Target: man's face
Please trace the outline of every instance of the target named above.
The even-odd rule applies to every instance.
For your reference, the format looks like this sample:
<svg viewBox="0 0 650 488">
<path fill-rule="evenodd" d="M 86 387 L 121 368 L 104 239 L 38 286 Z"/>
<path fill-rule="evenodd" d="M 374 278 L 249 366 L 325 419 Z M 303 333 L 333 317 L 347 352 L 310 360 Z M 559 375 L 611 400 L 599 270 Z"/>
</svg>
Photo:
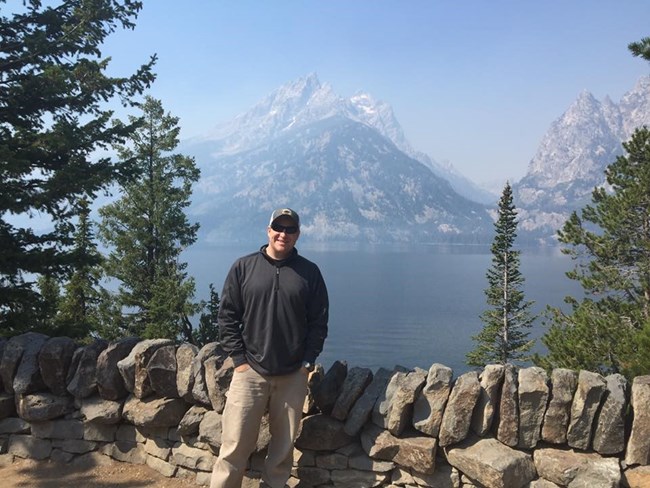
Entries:
<svg viewBox="0 0 650 488">
<path fill-rule="evenodd" d="M 297 228 L 293 220 L 289 217 L 285 216 L 281 216 L 274 221 L 272 225 L 268 227 L 267 232 L 269 240 L 269 245 L 267 249 L 267 253 L 271 258 L 280 260 L 288 257 L 292 252 L 300 234 L 299 228 Z M 295 233 L 291 233 L 294 229 Z"/>
</svg>

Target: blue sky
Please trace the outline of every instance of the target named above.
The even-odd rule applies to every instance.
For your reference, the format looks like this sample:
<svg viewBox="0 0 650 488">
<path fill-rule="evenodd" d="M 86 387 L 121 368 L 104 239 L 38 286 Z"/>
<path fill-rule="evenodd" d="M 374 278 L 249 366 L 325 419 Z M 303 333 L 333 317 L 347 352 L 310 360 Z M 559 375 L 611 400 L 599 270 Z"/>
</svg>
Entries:
<svg viewBox="0 0 650 488">
<path fill-rule="evenodd" d="M 135 30 L 115 33 L 104 46 L 103 54 L 113 56 L 112 70 L 126 75 L 153 53 L 158 53 L 157 80 L 150 94 L 162 100 L 165 108 L 181 119 L 182 138 L 199 135 L 242 112 L 283 84 L 313 72 L 345 97 L 361 90 L 391 104 L 411 144 L 439 161 L 447 161 L 476 182 L 522 178 L 540 140 L 552 121 L 559 117 L 583 89 L 600 99 L 608 95 L 616 102 L 641 76 L 650 74 L 650 64 L 629 54 L 626 44 L 650 35 L 650 1 L 598 0 L 490 1 L 350 0 L 294 1 L 146 0 Z"/>
</svg>

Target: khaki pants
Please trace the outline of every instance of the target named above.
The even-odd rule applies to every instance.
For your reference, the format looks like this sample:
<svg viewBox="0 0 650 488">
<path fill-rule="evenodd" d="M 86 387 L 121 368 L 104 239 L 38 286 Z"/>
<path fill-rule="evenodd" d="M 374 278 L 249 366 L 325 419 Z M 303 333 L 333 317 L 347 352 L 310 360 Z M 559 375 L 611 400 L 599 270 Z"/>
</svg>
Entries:
<svg viewBox="0 0 650 488">
<path fill-rule="evenodd" d="M 272 488 L 284 488 L 292 468 L 294 443 L 299 431 L 303 405 L 307 391 L 307 376 L 302 369 L 288 375 L 276 376 L 263 376 L 250 368 L 242 372 L 235 372 L 227 394 L 227 399 L 222 418 L 222 443 L 219 456 L 213 467 L 210 488 L 240 488 L 249 457 L 255 449 L 262 418 L 268 406 L 271 439 L 269 444 L 262 478 Z"/>
</svg>

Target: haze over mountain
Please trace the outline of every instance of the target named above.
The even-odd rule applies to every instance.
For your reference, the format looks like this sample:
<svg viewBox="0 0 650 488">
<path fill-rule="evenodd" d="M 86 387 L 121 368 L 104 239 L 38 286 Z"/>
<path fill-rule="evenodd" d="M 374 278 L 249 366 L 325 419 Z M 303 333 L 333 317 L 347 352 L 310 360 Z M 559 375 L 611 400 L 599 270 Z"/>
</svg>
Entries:
<svg viewBox="0 0 650 488">
<path fill-rule="evenodd" d="M 373 100 L 368 94 L 358 93 L 348 99 L 339 96 L 313 74 L 282 86 L 245 113 L 224 124 L 202 137 L 187 141 L 185 148 L 196 156 L 202 171 L 201 180 L 195 189 L 193 209 L 211 241 L 223 241 L 259 234 L 259 221 L 279 205 L 292 205 L 301 211 L 305 220 L 303 235 L 315 240 L 420 241 L 450 241 L 462 236 L 463 240 L 483 240 L 490 231 L 491 221 L 485 207 L 458 194 L 448 180 L 439 175 L 444 169 L 433 170 L 435 163 L 410 147 L 389 105 Z M 458 174 L 455 180 L 464 181 Z"/>
<path fill-rule="evenodd" d="M 185 142 L 185 149 L 197 158 L 203 174 L 194 194 L 193 212 L 198 217 L 209 240 L 217 242 L 259 236 L 259 225 L 277 205 L 293 205 L 304 214 L 303 236 L 316 240 L 338 240 L 420 242 L 490 242 L 493 235 L 492 218 L 495 214 L 497 196 L 483 192 L 450 165 L 442 165 L 412 147 L 389 105 L 361 92 L 347 98 L 337 95 L 328 84 L 321 84 L 316 75 L 312 74 L 280 87 L 249 110 L 200 137 Z M 587 91 L 582 92 L 561 117 L 552 123 L 529 164 L 527 174 L 518 182 L 512 182 L 520 221 L 519 234 L 527 242 L 553 242 L 555 234 L 571 212 L 589 201 L 594 186 L 604 184 L 604 168 L 623 152 L 622 144 L 638 126 L 650 123 L 650 77 L 643 77 L 617 104 L 606 98 L 600 102 Z"/>
<path fill-rule="evenodd" d="M 536 153 L 530 162 L 526 176 L 513 185 L 515 203 L 519 210 L 520 229 L 545 241 L 553 241 L 556 230 L 560 228 L 573 210 L 580 208 L 590 202 L 593 189 L 606 183 L 604 172 L 607 166 L 625 152 L 621 144 L 630 138 L 635 129 L 644 125 L 650 125 L 650 77 L 643 77 L 616 104 L 607 97 L 600 101 L 587 91 L 583 91 L 562 116 L 553 122 L 541 141 Z"/>
</svg>

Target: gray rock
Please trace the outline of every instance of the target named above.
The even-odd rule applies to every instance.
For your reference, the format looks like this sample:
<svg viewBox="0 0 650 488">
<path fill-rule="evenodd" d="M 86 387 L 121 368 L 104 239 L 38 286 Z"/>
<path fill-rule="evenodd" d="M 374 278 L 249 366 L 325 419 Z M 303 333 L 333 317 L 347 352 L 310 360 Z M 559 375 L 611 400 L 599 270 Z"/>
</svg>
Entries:
<svg viewBox="0 0 650 488">
<path fill-rule="evenodd" d="M 146 376 L 146 363 L 156 349 L 173 343 L 173 341 L 166 339 L 148 339 L 137 342 L 126 357 L 117 362 L 117 366 L 127 391 L 135 394 L 137 380 L 137 388 L 139 397 L 145 396 L 152 393 L 151 387 Z"/>
<path fill-rule="evenodd" d="M 15 417 L 0 420 L 0 435 L 11 434 L 31 434 L 31 424 L 23 419 Z"/>
<path fill-rule="evenodd" d="M 646 465 L 650 464 L 650 408 L 647 407 L 650 405 L 650 375 L 634 377 L 631 392 L 631 405 L 634 416 L 632 427 L 626 450 L 625 461 L 629 466 L 636 465 Z"/>
<path fill-rule="evenodd" d="M 178 391 L 178 396 L 182 398 L 188 402 L 193 403 L 192 391 L 194 380 L 192 373 L 192 363 L 199 350 L 196 346 L 188 343 L 183 343 L 178 347 L 176 352 L 177 372 L 176 382 Z"/>
<path fill-rule="evenodd" d="M 348 372 L 347 362 L 337 360 L 332 365 L 325 375 L 323 379 L 318 386 L 318 388 L 314 393 L 314 399 L 316 406 L 323 414 L 330 415 L 338 397 L 341 393 L 344 382 Z"/>
<path fill-rule="evenodd" d="M 97 360 L 96 371 L 97 383 L 99 394 L 103 399 L 116 401 L 125 398 L 129 392 L 126 387 L 124 381 L 117 364 L 129 355 L 140 339 L 136 337 L 128 337 L 112 343 L 100 353 Z"/>
<path fill-rule="evenodd" d="M 573 401 L 571 409 L 571 417 L 567 434 L 567 442 L 569 446 L 576 448 L 585 450 L 589 448 L 593 429 L 595 416 L 600 404 L 602 398 L 606 390 L 606 382 L 601 375 L 583 370 L 579 372 L 578 385 Z"/>
<path fill-rule="evenodd" d="M 2 360 L 4 353 L 5 347 L 8 341 L 5 337 L 0 337 L 0 365 L 2 364 Z M 4 391 L 4 387 L 1 373 L 0 375 L 0 392 Z"/>
<path fill-rule="evenodd" d="M 0 419 L 2 419 L 13 416 L 16 412 L 15 401 L 14 394 L 0 393 Z"/>
<path fill-rule="evenodd" d="M 82 400 L 80 412 L 83 417 L 89 422 L 93 422 L 103 424 L 115 424 L 121 421 L 122 415 L 123 401 L 106 400 L 97 395 L 95 396 L 86 398 Z"/>
<path fill-rule="evenodd" d="M 340 393 L 335 403 L 331 413 L 332 417 L 338 420 L 345 421 L 350 410 L 363 393 L 368 385 L 370 384 L 373 378 L 373 373 L 369 368 L 354 367 L 348 373 L 345 379 Z"/>
<path fill-rule="evenodd" d="M 98 355 L 108 346 L 108 342 L 102 339 L 97 339 L 91 344 L 77 349 L 74 353 L 72 361 L 67 378 L 67 391 L 75 397 L 81 399 L 91 396 L 97 392 L 97 377 L 96 372 Z"/>
<path fill-rule="evenodd" d="M 6 343 L 0 366 L 0 376 L 6 392 L 12 394 L 23 395 L 44 389 L 45 385 L 42 379 L 38 365 L 38 353 L 49 337 L 41 333 L 28 332 L 14 337 Z"/>
<path fill-rule="evenodd" d="M 542 440 L 554 444 L 565 444 L 571 413 L 571 407 L 577 387 L 578 377 L 578 373 L 572 370 L 560 368 L 557 368 L 552 371 L 551 378 L 551 385 L 550 400 L 544 418 L 541 435 Z"/>
<path fill-rule="evenodd" d="M 372 458 L 395 462 L 396 464 L 413 469 L 421 473 L 430 474 L 435 471 L 437 444 L 437 439 L 427 436 L 411 435 L 398 438 L 372 423 L 368 423 L 364 428 L 361 435 L 362 446 L 368 455 Z"/>
<path fill-rule="evenodd" d="M 83 438 L 84 429 L 83 422 L 79 420 L 71 420 L 59 419 L 40 422 L 32 422 L 31 431 L 32 435 L 39 438 L 56 439 L 74 439 L 78 440 Z"/>
<path fill-rule="evenodd" d="M 198 440 L 201 442 L 205 442 L 218 449 L 221 445 L 222 423 L 222 415 L 213 411 L 206 411 L 202 417 L 198 427 Z M 201 407 L 192 407 L 196 409 Z M 259 432 L 258 434 L 258 440 L 259 438 Z"/>
<path fill-rule="evenodd" d="M 621 479 L 620 469 L 616 458 L 604 458 L 594 453 L 579 453 L 572 450 L 553 448 L 541 448 L 534 451 L 533 456 L 535 467 L 539 476 L 558 485 L 574 488 L 613 488 L 619 486 Z"/>
<path fill-rule="evenodd" d="M 498 402 L 500 393 L 501 385 L 503 381 L 505 367 L 502 365 L 493 364 L 486 365 L 480 376 L 480 393 L 476 407 L 474 410 L 471 424 L 472 430 L 481 437 L 487 435 L 490 431 Z"/>
<path fill-rule="evenodd" d="M 438 437 L 440 426 L 451 389 L 453 373 L 451 368 L 437 363 L 434 363 L 429 369 L 426 382 L 424 388 L 418 396 L 414 405 L 413 420 L 413 425 L 417 430 L 433 437 Z"/>
<path fill-rule="evenodd" d="M 519 436 L 518 447 L 531 449 L 535 447 L 541 436 L 541 428 L 549 395 L 548 378 L 547 374 L 544 369 L 537 367 L 529 367 L 520 370 L 518 376 L 519 432 Z"/>
<path fill-rule="evenodd" d="M 192 362 L 192 374 L 193 378 L 192 395 L 194 401 L 207 406 L 211 405 L 206 383 L 205 374 L 205 361 L 212 357 L 216 356 L 224 360 L 227 356 L 217 341 L 205 345 L 201 348 L 195 357 Z"/>
<path fill-rule="evenodd" d="M 17 410 L 20 417 L 28 421 L 43 421 L 61 417 L 73 411 L 74 407 L 73 398 L 69 396 L 58 396 L 51 393 L 43 392 L 45 393 L 37 393 L 20 397 L 17 402 Z"/>
<path fill-rule="evenodd" d="M 348 414 L 344 428 L 345 433 L 351 436 L 356 436 L 361 430 L 372 414 L 373 408 L 382 394 L 384 394 L 393 372 L 381 367 L 374 376 L 371 382 L 353 406 Z"/>
<path fill-rule="evenodd" d="M 392 435 L 400 436 L 406 428 L 412 426 L 413 412 L 413 406 L 425 383 L 427 372 L 417 367 L 415 371 L 404 374 L 397 373 L 390 381 L 396 383 L 396 388 L 391 396 L 387 414 L 385 419 L 387 428 Z"/>
<path fill-rule="evenodd" d="M 67 377 L 72 358 L 77 347 L 73 339 L 66 337 L 55 337 L 47 340 L 41 349 L 38 357 L 39 369 L 45 386 L 53 393 L 60 396 L 67 394 Z"/>
<path fill-rule="evenodd" d="M 216 458 L 208 451 L 192 447 L 185 444 L 181 444 L 178 446 L 173 448 L 170 460 L 172 464 L 173 464 L 194 470 L 211 471 Z"/>
<path fill-rule="evenodd" d="M 505 364 L 504 379 L 502 386 L 497 418 L 498 423 L 496 437 L 500 442 L 508 446 L 513 447 L 517 446 L 519 438 L 519 414 L 518 397 L 517 372 L 515 367 L 510 364 Z"/>
<path fill-rule="evenodd" d="M 352 469 L 339 469 L 331 471 L 331 480 L 334 487 L 353 488 L 362 488 L 379 486 L 390 478 L 387 474 L 356 470 Z"/>
<path fill-rule="evenodd" d="M 340 448 L 352 442 L 353 438 L 345 433 L 343 427 L 343 423 L 324 414 L 317 414 L 303 418 L 302 423 L 301 431 L 296 441 L 296 447 L 300 449 L 308 449 L 316 451 L 332 451 Z"/>
<path fill-rule="evenodd" d="M 388 417 L 393 396 L 397 390 L 399 385 L 400 379 L 404 377 L 410 370 L 401 366 L 397 366 L 392 373 L 388 382 L 376 401 L 372 411 L 372 421 L 378 426 L 385 429 L 388 429 Z"/>
<path fill-rule="evenodd" d="M 146 370 L 151 386 L 152 390 L 160 396 L 174 398 L 179 397 L 176 381 L 177 372 L 176 367 L 176 347 L 173 345 L 168 345 L 156 349 L 151 356 L 146 366 Z"/>
<path fill-rule="evenodd" d="M 220 355 L 215 355 L 204 361 L 205 377 L 205 382 L 209 400 L 213 410 L 218 413 L 222 413 L 224 409 L 226 400 L 226 394 L 229 388 L 234 372 L 234 365 L 231 358 Z"/>
<path fill-rule="evenodd" d="M 52 451 L 51 441 L 39 438 L 29 435 L 13 435 L 9 437 L 8 453 L 18 457 L 42 460 L 49 458 Z"/>
<path fill-rule="evenodd" d="M 178 431 L 180 435 L 189 437 L 198 434 L 199 430 L 199 425 L 208 411 L 205 407 L 194 405 L 190 407 L 181 420 L 178 426 Z"/>
<path fill-rule="evenodd" d="M 144 427 L 166 427 L 177 426 L 182 419 L 189 407 L 185 401 L 179 398 L 169 398 L 149 397 L 141 400 L 133 395 L 128 397 L 124 405 L 122 415 L 125 420 L 137 426 Z"/>
<path fill-rule="evenodd" d="M 458 377 L 452 389 L 443 417 L 440 429 L 439 438 L 440 446 L 445 447 L 461 441 L 467 437 L 470 427 L 473 411 L 480 393 L 480 386 L 477 371 L 470 371 Z"/>
<path fill-rule="evenodd" d="M 531 456 L 525 453 L 506 446 L 495 439 L 468 440 L 457 446 L 450 448 L 447 452 L 447 461 L 471 479 L 491 488 L 521 488 L 525 486 L 536 477 L 535 467 Z"/>
<path fill-rule="evenodd" d="M 603 455 L 611 455 L 621 453 L 625 448 L 625 414 L 627 406 L 627 399 L 628 383 L 625 377 L 619 374 L 613 374 L 605 377 L 607 388 L 602 405 L 598 412 L 595 424 L 595 429 L 592 443 L 594 450 Z"/>
</svg>

